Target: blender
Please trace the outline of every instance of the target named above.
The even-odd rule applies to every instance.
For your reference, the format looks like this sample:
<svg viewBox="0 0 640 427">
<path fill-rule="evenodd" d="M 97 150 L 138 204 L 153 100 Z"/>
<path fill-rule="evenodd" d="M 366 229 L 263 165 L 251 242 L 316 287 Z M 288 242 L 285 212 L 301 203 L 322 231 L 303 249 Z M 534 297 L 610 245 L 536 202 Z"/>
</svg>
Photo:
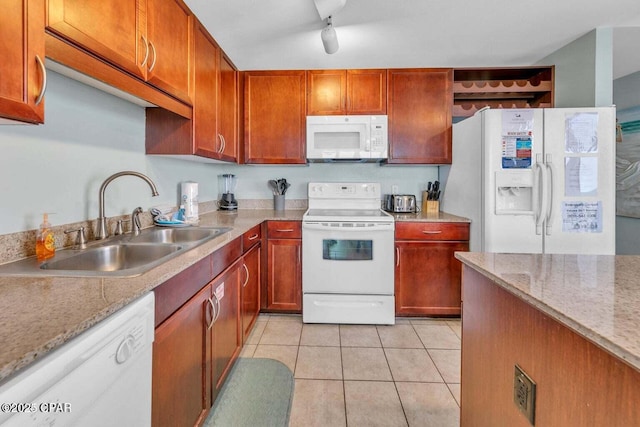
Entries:
<svg viewBox="0 0 640 427">
<path fill-rule="evenodd" d="M 237 182 L 235 174 L 221 174 L 222 192 L 222 196 L 219 202 L 219 206 L 220 210 L 225 210 L 229 211 L 233 210 L 237 210 L 237 201 L 235 198 L 234 193 L 236 186 Z"/>
</svg>

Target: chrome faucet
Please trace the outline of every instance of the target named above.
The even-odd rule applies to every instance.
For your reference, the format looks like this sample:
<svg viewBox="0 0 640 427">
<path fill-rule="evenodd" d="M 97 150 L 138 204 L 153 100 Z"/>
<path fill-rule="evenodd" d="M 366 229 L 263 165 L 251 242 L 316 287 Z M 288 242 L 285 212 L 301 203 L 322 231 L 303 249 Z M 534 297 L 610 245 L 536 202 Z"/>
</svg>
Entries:
<svg viewBox="0 0 640 427">
<path fill-rule="evenodd" d="M 109 237 L 106 228 L 106 222 L 104 202 L 105 191 L 108 184 L 117 178 L 126 175 L 139 177 L 148 183 L 152 191 L 152 196 L 158 196 L 159 194 L 155 185 L 151 179 L 145 175 L 134 171 L 122 171 L 109 176 L 102 184 L 99 191 L 99 216 L 97 220 L 96 240 L 100 240 Z"/>
</svg>

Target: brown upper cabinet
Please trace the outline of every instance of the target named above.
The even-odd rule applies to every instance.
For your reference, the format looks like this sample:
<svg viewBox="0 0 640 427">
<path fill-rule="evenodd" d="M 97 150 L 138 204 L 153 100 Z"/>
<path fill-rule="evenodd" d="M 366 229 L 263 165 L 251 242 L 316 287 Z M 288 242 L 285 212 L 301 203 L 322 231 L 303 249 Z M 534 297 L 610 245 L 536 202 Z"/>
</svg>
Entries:
<svg viewBox="0 0 640 427">
<path fill-rule="evenodd" d="M 388 69 L 388 104 L 390 153 L 388 164 L 450 164 L 452 160 L 452 117 L 453 95 L 452 89 L 453 69 Z"/>
<path fill-rule="evenodd" d="M 48 0 L 47 30 L 71 43 L 140 78 L 178 99 L 191 104 L 191 83 L 193 15 L 181 0 L 142 0 L 138 1 L 118 0 L 99 2 L 88 0 Z"/>
<path fill-rule="evenodd" d="M 237 72 L 234 66 L 224 54 L 207 31 L 200 23 L 196 22 L 194 34 L 194 74 L 193 119 L 190 120 L 172 113 L 164 109 L 147 108 L 146 135 L 146 154 L 160 154 L 186 156 L 193 160 L 206 161 L 210 160 L 236 162 L 238 158 L 238 101 Z"/>
<path fill-rule="evenodd" d="M 307 70 L 307 115 L 376 115 L 387 114 L 387 71 L 378 69 L 352 70 Z"/>
<path fill-rule="evenodd" d="M 209 158 L 233 162 L 237 161 L 237 131 L 238 121 L 237 72 L 233 65 L 204 28 L 198 22 L 195 33 L 195 53 L 194 64 L 195 68 L 194 87 L 194 116 L 193 120 L 194 138 L 193 148 L 194 154 Z"/>
<path fill-rule="evenodd" d="M 21 0 L 9 0 L 2 3 L 3 7 L 3 13 L 0 17 L 0 57 L 3 63 L 0 80 L 0 117 L 34 123 L 44 123 L 44 106 L 43 97 L 45 88 L 46 74 L 44 63 L 44 34 L 42 30 L 45 19 L 44 3 L 39 1 Z"/>
<path fill-rule="evenodd" d="M 305 71 L 301 71 L 248 71 L 244 73 L 244 162 L 259 164 L 306 164 L 306 86 Z"/>
</svg>

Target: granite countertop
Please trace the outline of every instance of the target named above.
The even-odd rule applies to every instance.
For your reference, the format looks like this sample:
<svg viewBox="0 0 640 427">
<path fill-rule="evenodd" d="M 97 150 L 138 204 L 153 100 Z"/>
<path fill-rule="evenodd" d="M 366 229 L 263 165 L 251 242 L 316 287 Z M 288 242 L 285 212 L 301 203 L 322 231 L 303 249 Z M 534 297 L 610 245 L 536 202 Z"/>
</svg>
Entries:
<svg viewBox="0 0 640 427">
<path fill-rule="evenodd" d="M 476 253 L 458 252 L 455 256 L 464 263 L 539 310 L 625 362 L 640 371 L 640 256 L 557 255 Z"/>
<path fill-rule="evenodd" d="M 91 278 L 83 277 L 12 277 L 0 275 L 0 335 L 2 343 L 0 347 L 0 382 L 7 377 L 58 347 L 129 303 L 145 294 L 175 275 L 241 235 L 254 226 L 266 220 L 301 220 L 304 210 L 289 210 L 281 211 L 259 210 L 240 210 L 236 212 L 212 212 L 200 216 L 199 226 L 219 226 L 232 227 L 231 231 L 192 249 L 138 276 L 132 277 Z"/>
<path fill-rule="evenodd" d="M 458 216 L 441 211 L 436 214 L 427 214 L 426 212 L 408 213 L 391 213 L 394 217 L 396 222 L 462 222 L 469 223 L 470 219 Z"/>
<path fill-rule="evenodd" d="M 0 335 L 3 344 L 0 348 L 0 382 L 20 369 L 25 367 L 136 299 L 145 294 L 175 275 L 241 235 L 254 226 L 266 220 L 301 220 L 305 209 L 278 211 L 270 209 L 241 209 L 235 212 L 224 212 L 216 211 L 200 215 L 199 226 L 217 226 L 232 227 L 231 231 L 173 258 L 141 275 L 133 277 L 84 277 L 8 276 L 0 274 Z M 396 221 L 468 222 L 467 219 L 441 212 L 437 215 L 409 214 L 393 214 Z"/>
</svg>

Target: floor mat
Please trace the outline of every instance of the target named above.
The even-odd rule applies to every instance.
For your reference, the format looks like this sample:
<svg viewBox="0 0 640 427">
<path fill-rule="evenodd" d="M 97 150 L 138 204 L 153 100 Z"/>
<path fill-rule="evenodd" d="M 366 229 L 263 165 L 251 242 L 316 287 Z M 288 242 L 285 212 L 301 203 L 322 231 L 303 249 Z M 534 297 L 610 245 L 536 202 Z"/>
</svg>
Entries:
<svg viewBox="0 0 640 427">
<path fill-rule="evenodd" d="M 204 425 L 206 427 L 253 427 L 257 426 L 266 427 L 284 427 L 288 425 L 294 388 L 293 374 L 284 364 L 276 360 L 263 358 L 239 358 L 236 362 L 225 383 Z"/>
</svg>

